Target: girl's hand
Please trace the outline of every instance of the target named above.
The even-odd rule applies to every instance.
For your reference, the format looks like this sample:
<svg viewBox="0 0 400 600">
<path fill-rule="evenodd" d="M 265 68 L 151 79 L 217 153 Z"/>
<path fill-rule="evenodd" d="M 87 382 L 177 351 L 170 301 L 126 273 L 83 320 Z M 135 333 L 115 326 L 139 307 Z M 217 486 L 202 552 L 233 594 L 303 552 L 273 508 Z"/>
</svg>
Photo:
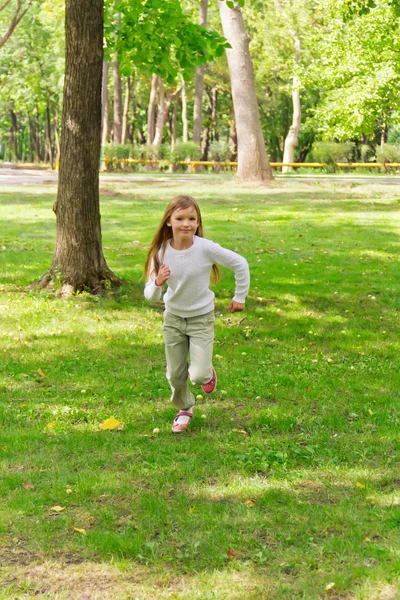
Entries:
<svg viewBox="0 0 400 600">
<path fill-rule="evenodd" d="M 170 278 L 171 274 L 169 267 L 163 264 L 162 264 L 160 268 L 157 276 L 155 282 L 157 286 L 161 286 Z"/>
<path fill-rule="evenodd" d="M 245 309 L 245 305 L 244 303 L 240 303 L 233 300 L 230 303 L 228 310 L 232 313 L 236 312 L 240 312 L 244 310 Z"/>
</svg>

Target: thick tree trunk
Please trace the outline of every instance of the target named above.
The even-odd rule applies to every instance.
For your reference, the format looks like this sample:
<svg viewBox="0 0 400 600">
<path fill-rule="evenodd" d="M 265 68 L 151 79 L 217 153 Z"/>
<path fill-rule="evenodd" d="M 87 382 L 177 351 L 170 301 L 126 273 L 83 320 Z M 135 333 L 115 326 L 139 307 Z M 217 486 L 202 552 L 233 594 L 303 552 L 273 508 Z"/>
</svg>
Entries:
<svg viewBox="0 0 400 600">
<path fill-rule="evenodd" d="M 158 81 L 159 79 L 157 75 L 153 74 L 151 82 L 151 89 L 149 103 L 148 107 L 147 130 L 147 144 L 152 145 L 154 140 L 155 133 L 156 111 L 157 93 Z"/>
<path fill-rule="evenodd" d="M 295 149 L 298 143 L 298 138 L 301 122 L 300 88 L 300 82 L 297 76 L 293 76 L 292 98 L 293 110 L 292 123 L 284 143 L 283 163 L 290 163 L 294 162 L 294 157 Z M 295 60 L 298 65 L 300 61 L 300 41 L 292 31 L 293 40 L 294 38 Z M 293 167 L 282 167 L 282 172 L 284 173 L 293 171 Z"/>
<path fill-rule="evenodd" d="M 202 113 L 203 84 L 204 80 L 205 64 L 196 68 L 195 90 L 193 120 L 193 141 L 199 143 L 201 138 Z M 206 27 L 207 23 L 207 18 L 208 0 L 202 0 L 201 5 L 199 21 L 199 24 Z"/>
<path fill-rule="evenodd" d="M 109 65 L 107 62 L 103 62 L 102 73 L 102 134 L 101 142 L 102 148 L 108 143 L 109 135 L 109 107 L 108 84 L 108 79 Z"/>
<path fill-rule="evenodd" d="M 182 87 L 177 88 L 174 92 L 168 92 L 166 96 L 163 82 L 159 77 L 159 95 L 157 115 L 156 124 L 155 134 L 153 142 L 153 146 L 157 146 L 162 143 L 164 128 L 167 118 L 170 106 L 172 101 L 180 94 Z"/>
<path fill-rule="evenodd" d="M 256 95 L 252 61 L 249 52 L 249 41 L 246 33 L 242 14 L 238 5 L 231 9 L 227 6 L 225 1 L 218 1 L 224 34 L 232 49 L 226 50 L 230 75 L 238 142 L 238 168 L 237 175 L 239 180 L 244 181 L 264 182 L 273 179 L 272 171 L 268 159 L 261 127 Z"/>
<path fill-rule="evenodd" d="M 43 286 L 55 276 L 63 282 L 62 295 L 86 289 L 99 294 L 108 285 L 116 285 L 120 282 L 107 267 L 102 250 L 99 201 L 99 167 L 101 128 L 101 96 L 103 45 L 103 2 L 96 0 L 67 0 L 65 20 L 66 34 L 66 60 L 62 125 L 60 168 L 57 201 L 54 208 L 57 219 L 57 232 L 55 252 L 50 270 L 39 283 Z"/>
<path fill-rule="evenodd" d="M 120 65 L 118 60 L 115 55 L 113 63 L 114 87 L 114 109 L 113 113 L 114 117 L 113 122 L 113 144 L 121 144 L 122 134 L 122 89 L 120 71 Z"/>
</svg>

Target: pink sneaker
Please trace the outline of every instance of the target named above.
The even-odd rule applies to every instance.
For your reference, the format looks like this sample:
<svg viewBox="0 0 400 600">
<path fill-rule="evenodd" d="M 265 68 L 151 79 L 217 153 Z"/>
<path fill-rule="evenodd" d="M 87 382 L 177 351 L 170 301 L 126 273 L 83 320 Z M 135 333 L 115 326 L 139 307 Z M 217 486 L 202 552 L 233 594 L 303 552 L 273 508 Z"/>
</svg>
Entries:
<svg viewBox="0 0 400 600">
<path fill-rule="evenodd" d="M 217 375 L 215 370 L 213 366 L 212 369 L 212 377 L 209 382 L 206 383 L 201 386 L 203 391 L 208 394 L 213 392 L 216 388 L 217 384 Z"/>
</svg>

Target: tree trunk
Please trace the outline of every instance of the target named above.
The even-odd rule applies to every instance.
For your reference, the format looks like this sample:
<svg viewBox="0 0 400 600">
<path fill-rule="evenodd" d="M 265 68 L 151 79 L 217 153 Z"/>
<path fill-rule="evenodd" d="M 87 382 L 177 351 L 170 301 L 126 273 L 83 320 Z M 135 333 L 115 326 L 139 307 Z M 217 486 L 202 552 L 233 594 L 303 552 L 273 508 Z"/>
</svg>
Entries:
<svg viewBox="0 0 400 600">
<path fill-rule="evenodd" d="M 219 134 L 217 129 L 218 99 L 218 89 L 214 86 L 211 90 L 211 104 L 212 138 L 214 140 L 219 140 Z"/>
<path fill-rule="evenodd" d="M 55 121 L 55 127 L 54 129 L 55 133 L 55 137 L 56 157 L 56 166 L 57 170 L 59 168 L 60 158 L 60 150 L 59 129 L 59 115 L 58 110 L 56 110 Z"/>
<path fill-rule="evenodd" d="M 29 111 L 27 111 L 28 134 L 29 146 L 29 157 L 30 163 L 34 163 L 34 142 L 32 126 L 31 117 Z"/>
<path fill-rule="evenodd" d="M 39 117 L 38 108 L 36 105 L 35 122 L 35 139 L 36 157 L 36 161 L 38 164 L 41 160 L 40 138 L 40 124 Z"/>
<path fill-rule="evenodd" d="M 234 118 L 229 121 L 230 130 L 229 132 L 228 147 L 231 153 L 230 158 L 231 161 L 236 161 L 237 159 L 237 139 L 236 128 Z"/>
<path fill-rule="evenodd" d="M 156 123 L 156 127 L 155 134 L 153 142 L 153 146 L 157 146 L 162 143 L 164 127 L 166 122 L 170 106 L 172 101 L 180 94 L 182 87 L 177 88 L 174 92 L 169 92 L 165 95 L 164 85 L 161 79 L 159 77 L 159 96 L 157 116 Z"/>
<path fill-rule="evenodd" d="M 292 96 L 293 110 L 292 123 L 284 143 L 283 163 L 290 163 L 294 162 L 294 155 L 295 149 L 298 143 L 298 138 L 301 122 L 300 88 L 300 82 L 297 76 L 293 76 Z M 298 65 L 300 61 L 300 41 L 292 31 L 293 40 L 294 38 L 295 60 Z M 282 172 L 284 173 L 293 171 L 293 167 L 282 167 Z"/>
<path fill-rule="evenodd" d="M 109 107 L 108 84 L 108 79 L 109 65 L 107 62 L 103 62 L 102 73 L 102 139 L 101 144 L 103 148 L 108 142 L 109 134 Z"/>
<path fill-rule="evenodd" d="M 183 142 L 188 142 L 188 128 L 187 107 L 187 103 L 186 86 L 185 81 L 182 76 L 181 82 L 182 80 L 182 113 L 183 135 Z"/>
<path fill-rule="evenodd" d="M 128 114 L 130 101 L 131 91 L 131 79 L 132 78 L 128 77 L 126 82 L 125 89 L 124 108 L 123 113 L 122 126 L 121 143 L 125 145 L 127 135 L 128 123 Z"/>
<path fill-rule="evenodd" d="M 115 54 L 113 64 L 114 86 L 114 108 L 113 115 L 114 113 L 113 126 L 113 144 L 121 144 L 122 134 L 122 91 L 120 71 L 120 64 Z"/>
<path fill-rule="evenodd" d="M 153 73 L 151 83 L 151 89 L 149 103 L 148 108 L 147 131 L 147 144 L 152 145 L 154 140 L 155 132 L 156 112 L 157 90 L 159 77 Z"/>
<path fill-rule="evenodd" d="M 11 133 L 10 145 L 13 149 L 14 155 L 14 161 L 18 163 L 18 147 L 17 124 L 17 117 L 15 113 L 12 109 L 10 109 L 11 127 L 10 131 Z"/>
<path fill-rule="evenodd" d="M 203 82 L 204 80 L 205 64 L 196 68 L 195 90 L 193 120 L 193 141 L 199 143 L 201 138 L 202 112 Z M 206 27 L 207 23 L 207 18 L 208 0 L 202 0 L 201 5 L 199 21 L 199 24 Z"/>
<path fill-rule="evenodd" d="M 268 159 L 261 127 L 256 95 L 252 61 L 249 52 L 249 40 L 245 30 L 242 14 L 238 5 L 231 9 L 226 5 L 225 1 L 219 1 L 219 6 L 224 35 L 232 48 L 226 50 L 230 75 L 238 142 L 238 166 L 237 175 L 239 180 L 244 181 L 263 182 L 274 179 Z"/>
<path fill-rule="evenodd" d="M 46 109 L 46 142 L 47 154 L 51 167 L 52 169 L 53 167 L 53 151 L 51 131 L 51 125 L 50 110 L 49 105 L 47 102 Z"/>
<path fill-rule="evenodd" d="M 102 252 L 99 200 L 99 166 L 101 131 L 101 93 L 103 50 L 103 2 L 96 0 L 67 0 L 65 18 L 66 40 L 66 61 L 64 85 L 60 167 L 57 200 L 54 209 L 57 219 L 57 231 L 55 252 L 50 270 L 38 284 L 45 286 L 54 276 L 62 281 L 62 295 L 68 295 L 74 291 L 89 290 L 94 293 L 99 293 L 108 285 L 118 285 L 119 281 L 108 268 Z"/>
</svg>

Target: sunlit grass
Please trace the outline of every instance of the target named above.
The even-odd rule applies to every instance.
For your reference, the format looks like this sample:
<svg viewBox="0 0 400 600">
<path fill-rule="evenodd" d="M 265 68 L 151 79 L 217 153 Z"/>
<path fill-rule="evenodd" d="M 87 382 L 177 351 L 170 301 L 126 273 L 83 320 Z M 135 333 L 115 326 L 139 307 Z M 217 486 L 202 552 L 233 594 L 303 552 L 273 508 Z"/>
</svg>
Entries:
<svg viewBox="0 0 400 600">
<path fill-rule="evenodd" d="M 393 186 L 277 182 L 270 188 L 243 188 L 221 177 L 195 183 L 174 181 L 102 183 L 102 223 L 105 254 L 110 267 L 125 281 L 120 291 L 105 299 L 84 294 L 65 302 L 48 292 L 31 292 L 28 285 L 44 273 L 51 261 L 55 237 L 54 186 L 22 187 L 0 195 L 0 322 L 0 455 L 2 459 L 0 491 L 0 579 L 4 582 L 0 598 L 21 597 L 66 598 L 72 589 L 83 591 L 85 584 L 102 598 L 161 598 L 202 599 L 318 598 L 379 599 L 398 598 L 400 563 L 398 533 L 400 518 L 399 386 L 399 195 Z M 200 201 L 207 237 L 246 255 L 251 267 L 252 285 L 245 316 L 226 313 L 235 281 L 226 269 L 217 287 L 215 363 L 220 380 L 216 394 L 199 400 L 190 433 L 175 438 L 169 430 L 175 410 L 169 405 L 161 330 L 162 305 L 151 306 L 144 301 L 142 271 L 146 250 L 168 200 L 177 193 L 190 193 Z M 112 416 L 124 424 L 121 431 L 99 431 L 99 423 Z M 71 557 L 81 565 L 68 566 Z"/>
</svg>

